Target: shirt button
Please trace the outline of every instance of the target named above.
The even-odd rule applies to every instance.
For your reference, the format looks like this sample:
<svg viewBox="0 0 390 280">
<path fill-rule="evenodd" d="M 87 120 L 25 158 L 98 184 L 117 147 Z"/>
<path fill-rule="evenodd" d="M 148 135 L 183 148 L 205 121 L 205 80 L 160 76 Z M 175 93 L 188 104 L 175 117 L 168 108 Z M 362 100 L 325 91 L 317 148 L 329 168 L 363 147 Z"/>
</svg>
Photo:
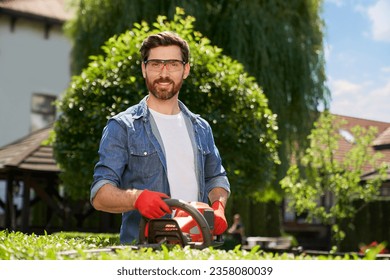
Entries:
<svg viewBox="0 0 390 280">
<path fill-rule="evenodd" d="M 145 157 L 147 154 L 146 150 L 144 153 Z"/>
</svg>

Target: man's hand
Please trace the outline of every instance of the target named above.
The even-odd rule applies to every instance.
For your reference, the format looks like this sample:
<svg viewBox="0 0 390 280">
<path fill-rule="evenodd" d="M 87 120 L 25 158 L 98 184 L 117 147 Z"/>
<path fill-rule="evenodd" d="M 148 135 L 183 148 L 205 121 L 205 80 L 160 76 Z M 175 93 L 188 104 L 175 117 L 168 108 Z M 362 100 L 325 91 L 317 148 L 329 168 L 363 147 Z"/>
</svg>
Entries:
<svg viewBox="0 0 390 280">
<path fill-rule="evenodd" d="M 213 202 L 212 207 L 214 210 L 214 234 L 216 235 L 220 235 L 224 232 L 225 232 L 228 226 L 225 216 L 224 211 L 224 206 L 221 201 L 217 200 Z"/>
<path fill-rule="evenodd" d="M 134 206 L 141 214 L 143 216 L 150 219 L 156 218 L 160 218 L 166 214 L 171 214 L 172 212 L 170 208 L 163 200 L 163 198 L 170 198 L 166 194 L 147 190 L 143 190 L 136 200 Z"/>
</svg>

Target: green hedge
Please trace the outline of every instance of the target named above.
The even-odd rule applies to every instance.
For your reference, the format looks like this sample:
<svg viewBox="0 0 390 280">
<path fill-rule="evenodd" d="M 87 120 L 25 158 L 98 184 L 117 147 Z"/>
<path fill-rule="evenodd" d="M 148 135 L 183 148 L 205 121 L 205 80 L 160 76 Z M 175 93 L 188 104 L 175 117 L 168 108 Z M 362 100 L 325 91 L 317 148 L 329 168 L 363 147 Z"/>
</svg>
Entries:
<svg viewBox="0 0 390 280">
<path fill-rule="evenodd" d="M 362 208 L 357 214 L 352 224 L 344 224 L 343 227 L 346 233 L 346 238 L 342 243 L 340 249 L 345 251 L 358 249 L 358 247 L 373 243 L 371 242 L 390 244 L 390 217 L 388 214 L 390 210 L 390 200 L 387 198 L 381 197 L 381 199 L 370 203 L 363 208 L 362 209 L 363 202 L 359 201 L 354 204 L 357 209 Z M 387 249 L 388 252 L 390 248 L 388 245 Z"/>
<path fill-rule="evenodd" d="M 0 260 L 112 260 L 217 260 L 295 260 L 336 259 L 341 260 L 360 259 L 356 254 L 348 254 L 341 256 L 311 256 L 303 254 L 299 255 L 295 255 L 290 253 L 275 253 L 265 252 L 257 246 L 250 251 L 242 250 L 238 247 L 232 250 L 222 250 L 214 248 L 209 248 L 201 250 L 186 248 L 175 247 L 170 249 L 164 247 L 160 250 L 153 250 L 150 248 L 135 248 L 131 246 L 119 246 L 119 236 L 116 234 L 101 234 L 70 232 L 61 232 L 53 234 L 40 235 L 32 234 L 31 235 L 18 232 L 10 232 L 5 230 L 0 232 Z M 375 259 L 376 254 L 375 249 L 363 259 Z"/>
</svg>

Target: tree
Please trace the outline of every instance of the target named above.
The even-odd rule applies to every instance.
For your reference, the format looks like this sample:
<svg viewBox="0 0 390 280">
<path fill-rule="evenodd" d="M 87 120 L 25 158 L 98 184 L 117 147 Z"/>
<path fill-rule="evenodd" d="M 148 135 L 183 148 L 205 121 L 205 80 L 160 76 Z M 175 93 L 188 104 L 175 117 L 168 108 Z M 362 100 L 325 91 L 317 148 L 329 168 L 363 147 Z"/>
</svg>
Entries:
<svg viewBox="0 0 390 280">
<path fill-rule="evenodd" d="M 323 34 L 324 24 L 320 16 L 322 0 L 296 0 L 292 1 L 278 0 L 217 0 L 213 1 L 203 0 L 192 1 L 180 0 L 116 0 L 115 5 L 109 0 L 77 0 L 77 17 L 66 26 L 69 36 L 74 40 L 73 57 L 73 67 L 75 74 L 79 74 L 83 68 L 87 66 L 89 56 L 102 54 L 101 45 L 110 37 L 128 30 L 134 23 L 143 20 L 151 24 L 158 15 L 164 15 L 172 19 L 177 6 L 184 8 L 186 13 L 196 17 L 195 28 L 210 39 L 213 44 L 222 48 L 225 54 L 241 62 L 248 73 L 256 78 L 257 83 L 261 85 L 269 102 L 269 106 L 278 119 L 278 138 L 281 142 L 278 151 L 281 162 L 278 169 L 277 181 L 283 177 L 289 165 L 291 154 L 303 152 L 307 144 L 306 140 L 314 122 L 318 117 L 318 105 L 328 106 L 329 93 L 325 85 L 326 77 L 324 67 Z M 274 189 L 280 193 L 279 183 L 274 183 Z M 293 149 L 299 147 L 298 152 Z"/>
<path fill-rule="evenodd" d="M 147 93 L 141 71 L 139 48 L 143 40 L 147 35 L 165 30 L 174 31 L 188 41 L 191 49 L 191 73 L 180 91 L 180 99 L 194 111 L 201 114 L 212 126 L 216 143 L 219 149 L 236 195 L 244 196 L 256 191 L 269 187 L 274 175 L 270 170 L 274 170 L 278 160 L 277 152 L 278 142 L 276 132 L 277 128 L 276 117 L 268 107 L 268 102 L 254 78 L 245 73 L 243 65 L 222 54 L 221 49 L 211 45 L 209 40 L 194 29 L 193 23 L 195 19 L 189 16 L 185 17 L 183 10 L 177 8 L 177 13 L 172 21 L 168 21 L 166 17 L 160 16 L 151 28 L 146 22 L 135 24 L 132 29 L 109 39 L 102 48 L 104 54 L 91 57 L 89 65 L 78 75 L 74 76 L 71 85 L 58 105 L 61 114 L 55 125 L 54 154 L 63 172 L 61 176 L 68 194 L 75 198 L 88 198 L 90 185 L 92 181 L 93 168 L 98 159 L 97 153 L 102 130 L 108 118 L 136 103 Z"/>
<path fill-rule="evenodd" d="M 387 166 L 378 162 L 382 155 L 378 153 L 372 154 L 370 147 L 376 133 L 376 128 L 372 127 L 367 129 L 357 126 L 352 128 L 354 145 L 342 161 L 335 158 L 338 150 L 339 131 L 344 122 L 337 122 L 334 116 L 325 111 L 316 123 L 309 137 L 310 144 L 301 160 L 289 168 L 287 175 L 281 182 L 282 187 L 290 200 L 289 206 L 299 214 L 306 213 L 308 222 L 318 219 L 322 224 L 331 226 L 334 245 L 338 246 L 346 235 L 340 226 L 345 222 L 350 223 L 360 209 L 355 208 L 354 201 L 363 201 L 362 208 L 372 201 L 379 193 L 379 188 L 385 178 Z M 375 178 L 362 182 L 363 167 L 369 165 L 380 174 Z M 320 203 L 326 197 L 331 198 L 332 202 L 324 204 Z"/>
</svg>

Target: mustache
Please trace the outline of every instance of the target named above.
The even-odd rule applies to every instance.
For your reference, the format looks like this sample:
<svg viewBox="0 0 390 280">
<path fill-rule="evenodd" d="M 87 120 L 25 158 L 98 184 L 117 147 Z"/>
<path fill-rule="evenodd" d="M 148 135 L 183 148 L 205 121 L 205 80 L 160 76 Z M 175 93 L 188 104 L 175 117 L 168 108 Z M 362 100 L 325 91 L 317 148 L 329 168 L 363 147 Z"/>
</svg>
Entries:
<svg viewBox="0 0 390 280">
<path fill-rule="evenodd" d="M 169 78 L 160 78 L 156 80 L 155 79 L 154 83 L 161 83 L 159 82 L 164 83 L 173 83 L 173 80 Z"/>
</svg>

